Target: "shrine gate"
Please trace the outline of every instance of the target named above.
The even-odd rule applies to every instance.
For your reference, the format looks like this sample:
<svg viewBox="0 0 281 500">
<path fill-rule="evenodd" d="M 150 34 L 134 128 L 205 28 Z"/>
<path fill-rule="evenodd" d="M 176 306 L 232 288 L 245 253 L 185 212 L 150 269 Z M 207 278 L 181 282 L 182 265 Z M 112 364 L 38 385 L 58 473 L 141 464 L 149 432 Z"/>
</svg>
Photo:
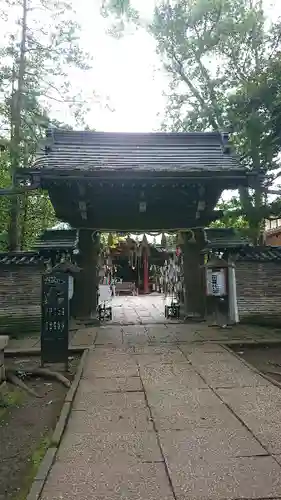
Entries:
<svg viewBox="0 0 281 500">
<path fill-rule="evenodd" d="M 79 229 L 80 266 L 82 270 L 76 280 L 74 305 L 77 317 L 88 318 L 95 314 L 97 297 L 97 262 L 99 251 L 99 240 L 98 233 L 102 231 L 136 232 L 155 231 L 185 231 L 183 246 L 184 272 L 186 302 L 185 307 L 187 314 L 204 315 L 204 292 L 202 276 L 203 255 L 201 251 L 205 244 L 203 228 L 222 215 L 215 207 L 223 190 L 247 186 L 251 183 L 250 174 L 240 165 L 238 160 L 231 152 L 227 135 L 218 133 L 109 133 L 53 129 L 48 131 L 46 139 L 33 166 L 27 169 L 19 169 L 17 173 L 18 184 L 47 190 L 58 218 Z M 195 238 L 190 241 L 189 229 L 194 230 Z"/>
</svg>

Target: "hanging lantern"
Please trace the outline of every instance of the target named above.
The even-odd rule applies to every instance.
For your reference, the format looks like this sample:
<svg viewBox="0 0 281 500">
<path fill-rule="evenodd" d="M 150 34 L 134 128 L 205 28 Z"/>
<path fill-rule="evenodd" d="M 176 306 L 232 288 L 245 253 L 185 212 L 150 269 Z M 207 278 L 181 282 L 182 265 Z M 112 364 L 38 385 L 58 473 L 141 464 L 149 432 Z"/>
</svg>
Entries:
<svg viewBox="0 0 281 500">
<path fill-rule="evenodd" d="M 142 253 L 142 247 L 143 246 L 139 245 L 136 250 L 137 257 L 141 257 Z"/>
<path fill-rule="evenodd" d="M 188 243 L 191 243 L 195 244 L 196 242 L 196 240 L 195 235 L 193 230 L 188 230 L 186 234 L 187 234 Z"/>
<path fill-rule="evenodd" d="M 145 249 L 147 256 L 151 255 L 150 254 L 150 249 L 149 244 L 147 239 L 146 234 L 144 234 L 140 248 L 141 248 L 141 252 L 142 254 Z"/>
<path fill-rule="evenodd" d="M 113 239 L 113 235 L 110 233 L 109 232 L 108 239 L 107 243 L 108 247 L 112 247 L 114 242 Z"/>
<path fill-rule="evenodd" d="M 184 238 L 182 232 L 178 232 L 180 233 L 177 233 L 177 240 L 176 242 L 177 246 L 183 245 L 184 243 Z"/>
<path fill-rule="evenodd" d="M 141 242 L 142 247 L 148 247 L 148 241 L 146 235 L 146 234 L 143 235 L 142 244 Z"/>
<path fill-rule="evenodd" d="M 128 264 L 129 262 L 130 267 L 133 267 L 133 256 L 134 254 L 132 250 L 130 250 L 129 253 Z"/>
<path fill-rule="evenodd" d="M 164 248 L 168 247 L 167 246 L 167 239 L 165 233 L 162 233 L 161 242 L 161 246 Z"/>
</svg>

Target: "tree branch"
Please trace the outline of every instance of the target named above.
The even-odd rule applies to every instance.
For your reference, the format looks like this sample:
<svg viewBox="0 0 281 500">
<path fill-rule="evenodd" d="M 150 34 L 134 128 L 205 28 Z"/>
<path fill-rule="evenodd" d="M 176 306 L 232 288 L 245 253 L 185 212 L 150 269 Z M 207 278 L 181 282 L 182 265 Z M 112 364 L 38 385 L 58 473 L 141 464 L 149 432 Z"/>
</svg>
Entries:
<svg viewBox="0 0 281 500">
<path fill-rule="evenodd" d="M 176 55 L 173 50 L 173 52 L 172 56 L 175 61 L 177 65 L 176 69 L 184 82 L 187 84 L 194 97 L 196 98 L 208 115 L 209 121 L 214 130 L 218 130 L 219 129 L 218 125 L 214 119 L 213 115 L 210 110 L 209 106 L 206 103 L 204 99 L 200 94 L 200 93 L 195 87 L 192 83 L 191 81 L 186 75 L 183 69 L 183 66 L 181 61 L 179 61 Z"/>
</svg>

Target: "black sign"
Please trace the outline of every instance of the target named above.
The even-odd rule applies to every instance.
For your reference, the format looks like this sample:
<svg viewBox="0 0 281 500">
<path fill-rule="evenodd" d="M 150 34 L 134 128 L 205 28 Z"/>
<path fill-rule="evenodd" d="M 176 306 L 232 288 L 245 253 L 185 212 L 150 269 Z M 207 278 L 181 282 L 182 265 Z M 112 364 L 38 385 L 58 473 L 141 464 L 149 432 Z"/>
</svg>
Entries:
<svg viewBox="0 0 281 500">
<path fill-rule="evenodd" d="M 68 360 L 68 343 L 69 321 L 68 274 L 60 272 L 47 274 L 42 277 L 42 282 L 41 335 L 41 363 L 57 363 L 64 362 L 67 366 Z"/>
</svg>

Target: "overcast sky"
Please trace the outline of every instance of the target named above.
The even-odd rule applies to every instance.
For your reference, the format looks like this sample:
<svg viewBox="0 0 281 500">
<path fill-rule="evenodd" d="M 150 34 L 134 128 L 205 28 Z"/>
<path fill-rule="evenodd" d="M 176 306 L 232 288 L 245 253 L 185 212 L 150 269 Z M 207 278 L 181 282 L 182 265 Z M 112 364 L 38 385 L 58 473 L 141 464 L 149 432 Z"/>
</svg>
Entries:
<svg viewBox="0 0 281 500">
<path fill-rule="evenodd" d="M 82 28 L 82 45 L 91 52 L 94 58 L 93 69 L 89 74 L 85 83 L 89 93 L 93 88 L 104 97 L 108 96 L 111 104 L 115 111 L 111 112 L 104 108 L 104 100 L 101 98 L 101 105 L 95 105 L 88 118 L 89 124 L 99 130 L 112 131 L 153 131 L 159 128 L 161 121 L 161 115 L 165 106 L 165 100 L 162 94 L 167 88 L 167 80 L 160 70 L 161 64 L 155 52 L 155 44 L 150 35 L 141 30 L 137 31 L 132 35 L 123 37 L 121 40 L 117 40 L 106 34 L 107 22 L 99 16 L 100 0 L 73 0 Z M 149 19 L 153 11 L 154 0 L 133 0 L 134 5 Z M 281 0 L 264 0 L 268 15 L 274 19 L 281 14 Z"/>
<path fill-rule="evenodd" d="M 107 34 L 108 22 L 100 16 L 101 0 L 72 0 L 74 8 L 77 13 L 77 20 L 81 25 L 81 43 L 84 49 L 91 53 L 93 60 L 92 64 L 93 68 L 85 76 L 75 70 L 71 73 L 73 85 L 80 91 L 82 87 L 84 95 L 91 105 L 91 111 L 87 117 L 87 121 L 90 127 L 100 130 L 109 131 L 151 131 L 159 129 L 165 106 L 165 99 L 162 94 L 168 89 L 168 80 L 161 70 L 161 63 L 155 51 L 155 43 L 152 37 L 144 30 L 137 30 L 132 34 L 117 40 Z M 136 8 L 148 19 L 152 17 L 155 0 L 131 0 Z M 268 14 L 272 19 L 281 16 L 281 0 L 263 0 Z M 62 121 L 69 122 L 71 118 L 67 105 L 53 103 L 55 116 Z M 0 19 L 0 33 L 7 30 L 7 24 L 3 25 Z M 9 15 L 9 22 L 14 30 L 13 22 Z M 94 91 L 99 97 L 91 99 Z M 113 113 L 106 105 L 107 99 Z"/>
</svg>

